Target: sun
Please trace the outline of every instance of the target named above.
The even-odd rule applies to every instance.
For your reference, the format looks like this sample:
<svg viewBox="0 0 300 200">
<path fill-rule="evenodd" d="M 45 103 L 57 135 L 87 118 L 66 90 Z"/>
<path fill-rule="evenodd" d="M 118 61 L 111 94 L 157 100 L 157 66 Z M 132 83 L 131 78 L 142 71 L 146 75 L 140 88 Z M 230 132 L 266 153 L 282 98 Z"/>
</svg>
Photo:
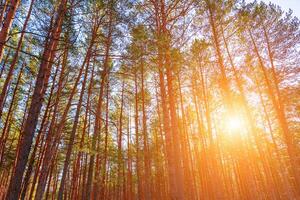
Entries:
<svg viewBox="0 0 300 200">
<path fill-rule="evenodd" d="M 227 128 L 232 131 L 238 131 L 242 129 L 243 127 L 243 122 L 241 118 L 234 116 L 235 117 L 230 117 L 227 122 Z"/>
<path fill-rule="evenodd" d="M 242 116 L 238 115 L 231 115 L 233 116 L 229 116 L 225 121 L 225 125 L 226 129 L 229 134 L 234 134 L 244 135 L 246 132 L 247 126 L 246 128 L 245 122 Z"/>
</svg>

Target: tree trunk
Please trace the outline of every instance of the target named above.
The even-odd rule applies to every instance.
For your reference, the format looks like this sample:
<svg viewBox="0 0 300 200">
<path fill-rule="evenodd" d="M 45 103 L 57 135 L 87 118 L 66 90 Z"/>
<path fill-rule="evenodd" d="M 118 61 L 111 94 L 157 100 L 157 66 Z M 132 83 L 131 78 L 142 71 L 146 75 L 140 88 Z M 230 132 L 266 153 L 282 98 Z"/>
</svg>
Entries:
<svg viewBox="0 0 300 200">
<path fill-rule="evenodd" d="M 60 187 L 59 190 L 58 195 L 58 199 L 61 200 L 63 199 L 63 193 L 65 185 L 65 181 L 68 168 L 70 163 L 71 155 L 74 143 L 80 114 L 83 98 L 84 93 L 85 91 L 85 87 L 87 79 L 89 66 L 90 60 L 90 54 L 88 54 L 87 62 L 85 72 L 84 79 L 82 84 L 82 88 L 80 94 L 79 101 L 77 107 L 76 114 L 75 114 L 73 126 L 71 132 L 68 146 L 66 156 L 64 163 L 63 170 Z"/>
<path fill-rule="evenodd" d="M 6 12 L 6 16 L 3 23 L 1 19 L 2 28 L 1 26 L 0 37 L 0 61 L 1 63 L 2 59 L 3 54 L 5 45 L 7 41 L 7 40 L 11 25 L 13 21 L 16 11 L 17 10 L 20 3 L 20 0 L 12 0 L 8 2 L 11 4 L 7 4 L 5 8 L 7 9 L 3 12 Z"/>
<path fill-rule="evenodd" d="M 101 76 L 101 82 L 99 94 L 97 104 L 95 115 L 95 120 L 94 133 L 92 141 L 92 149 L 96 151 L 96 142 L 98 141 L 100 129 L 101 127 L 101 120 L 102 106 L 103 98 L 105 83 L 107 79 L 107 75 L 109 71 L 109 55 L 111 46 L 112 34 L 112 12 L 110 9 L 109 18 L 108 30 L 109 29 L 108 35 L 106 39 L 106 43 L 104 59 L 103 64 L 103 70 Z M 86 195 L 86 199 L 90 199 L 92 188 L 94 169 L 95 155 L 93 154 L 92 153 L 90 160 L 88 172 L 87 187 Z"/>
<path fill-rule="evenodd" d="M 293 136 L 291 134 L 289 130 L 282 101 L 280 99 L 276 100 L 276 98 L 272 88 L 271 83 L 268 77 L 267 72 L 262 59 L 260 55 L 256 44 L 251 31 L 249 28 L 248 31 L 251 41 L 254 47 L 254 51 L 257 56 L 259 63 L 259 65 L 263 73 L 264 77 L 267 87 L 267 91 L 275 109 L 276 115 L 282 130 L 285 142 L 287 146 L 287 150 L 290 160 L 292 168 L 292 172 L 294 176 L 295 180 L 296 191 L 298 191 L 298 196 L 300 196 L 300 171 L 299 167 L 298 150 L 294 142 Z"/>
<path fill-rule="evenodd" d="M 4 104 L 5 103 L 4 101 L 9 85 L 11 79 L 16 65 L 18 60 L 19 52 L 21 49 L 22 44 L 28 21 L 30 21 L 29 20 L 33 6 L 34 0 L 32 0 L 25 20 L 21 33 L 19 41 L 12 61 L 3 86 L 2 89 L 0 96 L 0 120 L 2 115 Z M 0 47 L 1 49 L 1 45 Z"/>
<path fill-rule="evenodd" d="M 58 12 L 58 16 L 53 27 L 51 30 L 50 41 L 46 43 L 45 49 L 43 55 L 43 59 L 41 63 L 36 82 L 31 104 L 29 109 L 29 113 L 22 132 L 23 137 L 21 141 L 19 153 L 17 159 L 15 170 L 12 175 L 6 199 L 11 200 L 18 199 L 21 188 L 22 180 L 25 169 L 28 159 L 28 157 L 32 143 L 36 126 L 38 121 L 38 117 L 43 103 L 44 95 L 46 91 L 51 70 L 52 66 L 52 62 L 55 56 L 56 48 L 58 44 L 58 39 L 60 36 L 62 23 L 65 13 L 67 0 L 62 0 Z"/>
</svg>

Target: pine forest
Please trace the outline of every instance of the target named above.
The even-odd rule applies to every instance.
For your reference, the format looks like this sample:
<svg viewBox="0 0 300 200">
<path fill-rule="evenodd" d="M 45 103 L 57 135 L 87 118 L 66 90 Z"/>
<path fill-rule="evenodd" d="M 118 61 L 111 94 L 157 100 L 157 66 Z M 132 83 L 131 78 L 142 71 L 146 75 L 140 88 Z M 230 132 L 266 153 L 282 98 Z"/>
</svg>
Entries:
<svg viewBox="0 0 300 200">
<path fill-rule="evenodd" d="M 11 200 L 202 200 L 300 200 L 300 22 L 292 9 L 300 11 L 300 6 L 289 10 L 267 1 L 245 0 L 0 0 L 0 199 Z"/>
</svg>

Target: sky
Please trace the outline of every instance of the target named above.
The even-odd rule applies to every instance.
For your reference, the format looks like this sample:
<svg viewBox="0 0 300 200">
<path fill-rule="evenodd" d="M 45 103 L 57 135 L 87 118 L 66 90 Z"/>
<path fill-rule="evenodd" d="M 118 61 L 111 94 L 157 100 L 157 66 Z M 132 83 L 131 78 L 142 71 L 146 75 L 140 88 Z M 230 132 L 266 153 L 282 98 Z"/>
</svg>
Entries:
<svg viewBox="0 0 300 200">
<path fill-rule="evenodd" d="M 267 3 L 271 2 L 280 6 L 284 9 L 282 10 L 288 11 L 289 9 L 289 8 L 293 10 L 293 15 L 297 16 L 300 20 L 300 0 L 262 0 L 263 1 Z M 251 2 L 254 0 L 246 0 L 246 2 Z M 261 1 L 259 0 L 257 0 L 259 1 Z"/>
</svg>

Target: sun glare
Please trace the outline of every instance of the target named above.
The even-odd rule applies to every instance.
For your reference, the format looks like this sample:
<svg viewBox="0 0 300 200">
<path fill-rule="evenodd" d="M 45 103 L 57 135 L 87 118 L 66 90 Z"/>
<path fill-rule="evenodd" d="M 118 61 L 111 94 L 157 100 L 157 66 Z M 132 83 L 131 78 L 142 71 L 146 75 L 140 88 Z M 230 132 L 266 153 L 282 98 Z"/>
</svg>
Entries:
<svg viewBox="0 0 300 200">
<path fill-rule="evenodd" d="M 239 134 L 241 135 L 246 132 L 246 128 L 243 120 L 241 116 L 229 116 L 225 122 L 226 130 L 227 128 L 228 133 L 233 134 Z"/>
</svg>

